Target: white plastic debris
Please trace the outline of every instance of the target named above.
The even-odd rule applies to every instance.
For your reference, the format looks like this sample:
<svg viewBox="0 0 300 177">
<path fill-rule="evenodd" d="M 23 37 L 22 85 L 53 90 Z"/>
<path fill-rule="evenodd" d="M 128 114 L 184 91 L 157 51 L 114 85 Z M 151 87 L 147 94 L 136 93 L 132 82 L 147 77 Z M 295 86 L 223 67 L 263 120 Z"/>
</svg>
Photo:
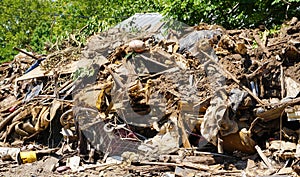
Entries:
<svg viewBox="0 0 300 177">
<path fill-rule="evenodd" d="M 80 157 L 78 156 L 72 156 L 74 157 L 70 157 L 67 161 L 67 162 L 66 166 L 70 167 L 72 171 L 73 172 L 77 172 L 79 169 L 80 161 Z"/>
</svg>

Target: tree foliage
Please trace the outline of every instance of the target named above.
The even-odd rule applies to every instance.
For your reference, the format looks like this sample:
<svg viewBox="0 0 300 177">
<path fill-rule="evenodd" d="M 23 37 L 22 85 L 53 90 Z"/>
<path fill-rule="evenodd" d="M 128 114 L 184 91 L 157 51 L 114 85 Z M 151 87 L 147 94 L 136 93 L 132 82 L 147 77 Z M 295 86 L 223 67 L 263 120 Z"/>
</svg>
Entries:
<svg viewBox="0 0 300 177">
<path fill-rule="evenodd" d="M 250 27 L 254 27 L 260 25 L 265 25 L 270 28 L 272 25 L 281 24 L 285 19 L 290 18 L 294 16 L 299 16 L 300 12 L 300 0 L 213 0 L 172 0 L 164 1 L 166 0 L 161 0 L 160 3 L 163 4 L 163 12 L 168 15 L 186 23 L 192 25 L 197 24 L 201 21 L 211 24 L 218 24 L 223 26 L 228 29 L 237 28 Z"/>
<path fill-rule="evenodd" d="M 215 23 L 223 26 L 228 29 L 236 28 L 251 27 L 257 26 L 263 24 L 269 27 L 273 25 L 280 24 L 285 20 L 294 16 L 299 16 L 300 6 L 300 0 L 207 0 L 151 0 L 147 1 L 141 0 L 111 0 L 109 1 L 101 0 L 15 0 L 0 0 L 1 3 L 0 8 L 0 62 L 11 60 L 16 53 L 12 48 L 17 47 L 22 48 L 39 53 L 46 53 L 45 46 L 60 42 L 72 34 L 80 41 L 84 41 L 85 37 L 104 30 L 136 13 L 155 12 L 159 12 L 165 15 L 188 24 L 193 25 L 203 22 L 211 24 Z"/>
<path fill-rule="evenodd" d="M 17 52 L 13 51 L 13 47 L 25 48 L 34 52 L 43 53 L 47 52 L 44 47 L 47 44 L 59 43 L 63 39 L 67 37 L 71 34 L 81 32 L 85 36 L 104 30 L 138 12 L 149 12 L 160 11 L 161 9 L 155 6 L 153 2 L 154 1 L 130 0 L 125 1 L 117 0 L 106 1 L 102 0 L 97 1 L 93 0 L 13 0 L 1 0 L 0 11 L 1 15 L 0 22 L 0 62 L 11 60 Z M 81 36 L 76 36 L 80 38 Z"/>
</svg>

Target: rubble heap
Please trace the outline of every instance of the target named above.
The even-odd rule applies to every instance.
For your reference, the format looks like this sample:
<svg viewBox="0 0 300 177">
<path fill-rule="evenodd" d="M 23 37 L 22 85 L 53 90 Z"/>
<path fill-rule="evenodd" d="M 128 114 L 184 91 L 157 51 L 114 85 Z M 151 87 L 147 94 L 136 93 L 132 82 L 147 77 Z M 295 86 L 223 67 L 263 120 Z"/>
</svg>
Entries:
<svg viewBox="0 0 300 177">
<path fill-rule="evenodd" d="M 59 166 L 55 168 L 58 174 L 70 168 L 73 172 L 84 170 L 96 169 L 106 175 L 119 175 L 130 174 L 144 176 L 178 175 L 219 176 L 293 175 L 299 175 L 300 152 L 299 105 L 300 79 L 299 75 L 300 41 L 300 22 L 294 18 L 274 33 L 266 29 L 226 30 L 219 26 L 203 24 L 193 27 L 188 27 L 177 24 L 180 29 L 171 30 L 166 23 L 150 21 L 155 28 L 147 28 L 146 23 L 142 27 L 148 33 L 134 33 L 114 28 L 98 35 L 92 36 L 84 49 L 70 47 L 45 57 L 37 56 L 40 65 L 28 71 L 34 60 L 27 55 L 18 54 L 12 62 L 1 65 L 0 110 L 0 134 L 1 146 L 23 147 L 22 151 L 30 150 L 27 145 L 34 141 L 49 147 L 37 146 L 33 148 L 38 152 L 44 149 L 62 156 L 56 161 Z M 136 15 L 136 21 L 150 14 Z M 85 163 L 95 163 L 90 166 Z"/>
</svg>

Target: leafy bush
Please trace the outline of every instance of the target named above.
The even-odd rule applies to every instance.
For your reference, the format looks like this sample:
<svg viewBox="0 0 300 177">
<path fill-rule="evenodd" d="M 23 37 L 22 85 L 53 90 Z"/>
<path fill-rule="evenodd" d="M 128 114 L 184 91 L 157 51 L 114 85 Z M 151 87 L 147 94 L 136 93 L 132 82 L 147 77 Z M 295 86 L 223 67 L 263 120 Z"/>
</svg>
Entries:
<svg viewBox="0 0 300 177">
<path fill-rule="evenodd" d="M 163 13 L 169 15 L 167 16 L 173 17 L 190 25 L 195 25 L 202 21 L 211 24 L 218 24 L 223 26 L 228 29 L 250 27 L 254 27 L 260 25 L 264 25 L 270 27 L 276 24 L 282 23 L 286 18 L 290 18 L 294 16 L 299 16 L 300 12 L 300 0 L 213 0 L 215 1 L 207 0 L 163 0 L 158 1 L 163 7 Z"/>
</svg>

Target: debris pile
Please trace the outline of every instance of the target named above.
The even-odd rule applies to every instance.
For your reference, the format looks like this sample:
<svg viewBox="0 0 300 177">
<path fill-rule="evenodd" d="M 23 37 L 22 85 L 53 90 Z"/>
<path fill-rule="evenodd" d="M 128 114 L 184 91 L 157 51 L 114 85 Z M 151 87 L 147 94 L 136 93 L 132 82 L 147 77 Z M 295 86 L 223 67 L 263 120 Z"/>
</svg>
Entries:
<svg viewBox="0 0 300 177">
<path fill-rule="evenodd" d="M 40 65 L 28 71 L 34 60 L 27 55 L 18 54 L 12 63 L 3 64 L 0 68 L 1 79 L 0 116 L 1 146 L 18 148 L 11 151 L 23 157 L 11 156 L 20 163 L 31 162 L 29 155 L 20 152 L 33 151 L 37 154 L 53 153 L 60 156 L 52 168 L 55 173 L 74 173 L 93 169 L 105 176 L 123 176 L 127 174 L 143 176 L 238 176 L 299 175 L 300 153 L 300 96 L 299 60 L 300 56 L 300 22 L 294 18 L 282 26 L 281 30 L 274 33 L 266 29 L 227 30 L 215 25 L 201 24 L 195 27 L 189 27 L 177 22 L 166 21 L 158 14 L 138 14 L 107 31 L 89 38 L 87 46 L 83 49 L 71 47 L 49 55 L 45 59 L 41 56 L 37 57 Z M 0 154 L 3 160 L 4 154 L 0 148 Z"/>
</svg>

